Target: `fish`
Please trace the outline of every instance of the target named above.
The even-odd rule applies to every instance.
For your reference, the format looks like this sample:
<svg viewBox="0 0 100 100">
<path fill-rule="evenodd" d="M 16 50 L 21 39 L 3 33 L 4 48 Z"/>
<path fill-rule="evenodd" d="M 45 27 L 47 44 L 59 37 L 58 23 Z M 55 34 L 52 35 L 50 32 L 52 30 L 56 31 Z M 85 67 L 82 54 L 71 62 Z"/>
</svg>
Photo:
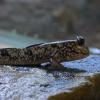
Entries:
<svg viewBox="0 0 100 100">
<path fill-rule="evenodd" d="M 74 40 L 67 40 L 51 42 L 47 43 L 43 43 L 35 44 L 28 46 L 24 48 L 1 48 L 0 51 L 0 65 L 4 65 L 19 66 L 31 66 L 40 65 L 40 64 L 48 62 L 52 64 L 53 67 L 58 68 L 62 66 L 61 63 L 62 62 L 78 60 L 82 59 L 88 56 L 89 56 L 89 50 L 88 45 L 87 47 L 85 41 L 84 37 L 80 36 L 76 36 L 78 37 Z"/>
</svg>

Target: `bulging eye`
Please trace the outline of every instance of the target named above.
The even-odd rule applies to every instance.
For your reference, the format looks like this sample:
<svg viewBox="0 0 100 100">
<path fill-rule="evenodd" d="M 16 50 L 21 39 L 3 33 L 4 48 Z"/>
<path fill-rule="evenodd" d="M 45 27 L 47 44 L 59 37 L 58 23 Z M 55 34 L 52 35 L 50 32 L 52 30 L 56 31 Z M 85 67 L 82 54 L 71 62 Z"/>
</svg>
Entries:
<svg viewBox="0 0 100 100">
<path fill-rule="evenodd" d="M 77 43 L 80 45 L 84 45 L 85 44 L 85 40 L 84 37 L 80 36 L 77 36 Z"/>
</svg>

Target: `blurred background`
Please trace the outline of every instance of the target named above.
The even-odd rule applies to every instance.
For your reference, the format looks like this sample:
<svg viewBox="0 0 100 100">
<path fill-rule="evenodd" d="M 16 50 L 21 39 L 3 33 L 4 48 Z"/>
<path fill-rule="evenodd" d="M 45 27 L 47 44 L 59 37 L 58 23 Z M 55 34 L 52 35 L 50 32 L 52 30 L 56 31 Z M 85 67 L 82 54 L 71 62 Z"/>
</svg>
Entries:
<svg viewBox="0 0 100 100">
<path fill-rule="evenodd" d="M 100 48 L 100 44 L 99 46 L 100 40 L 100 0 L 0 0 L 0 39 L 1 47 L 13 46 L 17 47 L 18 46 L 20 47 L 35 43 L 47 41 L 52 41 L 68 39 L 75 39 L 77 35 L 81 35 L 85 37 L 86 38 L 86 42 L 89 46 L 93 47 L 97 47 Z"/>
</svg>

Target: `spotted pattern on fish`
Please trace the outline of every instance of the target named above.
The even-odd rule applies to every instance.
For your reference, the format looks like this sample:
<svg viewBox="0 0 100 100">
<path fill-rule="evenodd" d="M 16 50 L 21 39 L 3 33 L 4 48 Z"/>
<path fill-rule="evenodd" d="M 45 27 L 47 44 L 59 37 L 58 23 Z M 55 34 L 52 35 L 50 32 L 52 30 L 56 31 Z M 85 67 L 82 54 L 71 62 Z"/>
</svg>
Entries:
<svg viewBox="0 0 100 100">
<path fill-rule="evenodd" d="M 42 63 L 49 62 L 53 64 L 55 66 L 61 65 L 59 64 L 62 62 L 67 61 L 71 61 L 81 59 L 88 56 L 89 55 L 89 51 L 87 46 L 85 45 L 85 41 L 83 37 L 82 36 L 78 36 L 76 40 L 67 40 L 54 42 L 46 43 L 42 43 L 29 46 L 25 48 L 4 48 L 0 49 L 0 65 L 9 65 L 24 66 L 37 65 Z"/>
</svg>

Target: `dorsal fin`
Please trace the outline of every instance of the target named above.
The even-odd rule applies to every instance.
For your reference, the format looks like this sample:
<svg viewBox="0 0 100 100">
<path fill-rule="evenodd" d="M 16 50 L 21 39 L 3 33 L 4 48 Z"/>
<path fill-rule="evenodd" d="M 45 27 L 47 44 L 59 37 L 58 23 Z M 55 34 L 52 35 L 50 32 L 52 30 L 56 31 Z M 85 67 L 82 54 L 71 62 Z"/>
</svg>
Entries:
<svg viewBox="0 0 100 100">
<path fill-rule="evenodd" d="M 32 47 L 37 46 L 45 43 L 37 43 L 39 44 L 35 44 L 25 47 L 28 48 Z"/>
</svg>

